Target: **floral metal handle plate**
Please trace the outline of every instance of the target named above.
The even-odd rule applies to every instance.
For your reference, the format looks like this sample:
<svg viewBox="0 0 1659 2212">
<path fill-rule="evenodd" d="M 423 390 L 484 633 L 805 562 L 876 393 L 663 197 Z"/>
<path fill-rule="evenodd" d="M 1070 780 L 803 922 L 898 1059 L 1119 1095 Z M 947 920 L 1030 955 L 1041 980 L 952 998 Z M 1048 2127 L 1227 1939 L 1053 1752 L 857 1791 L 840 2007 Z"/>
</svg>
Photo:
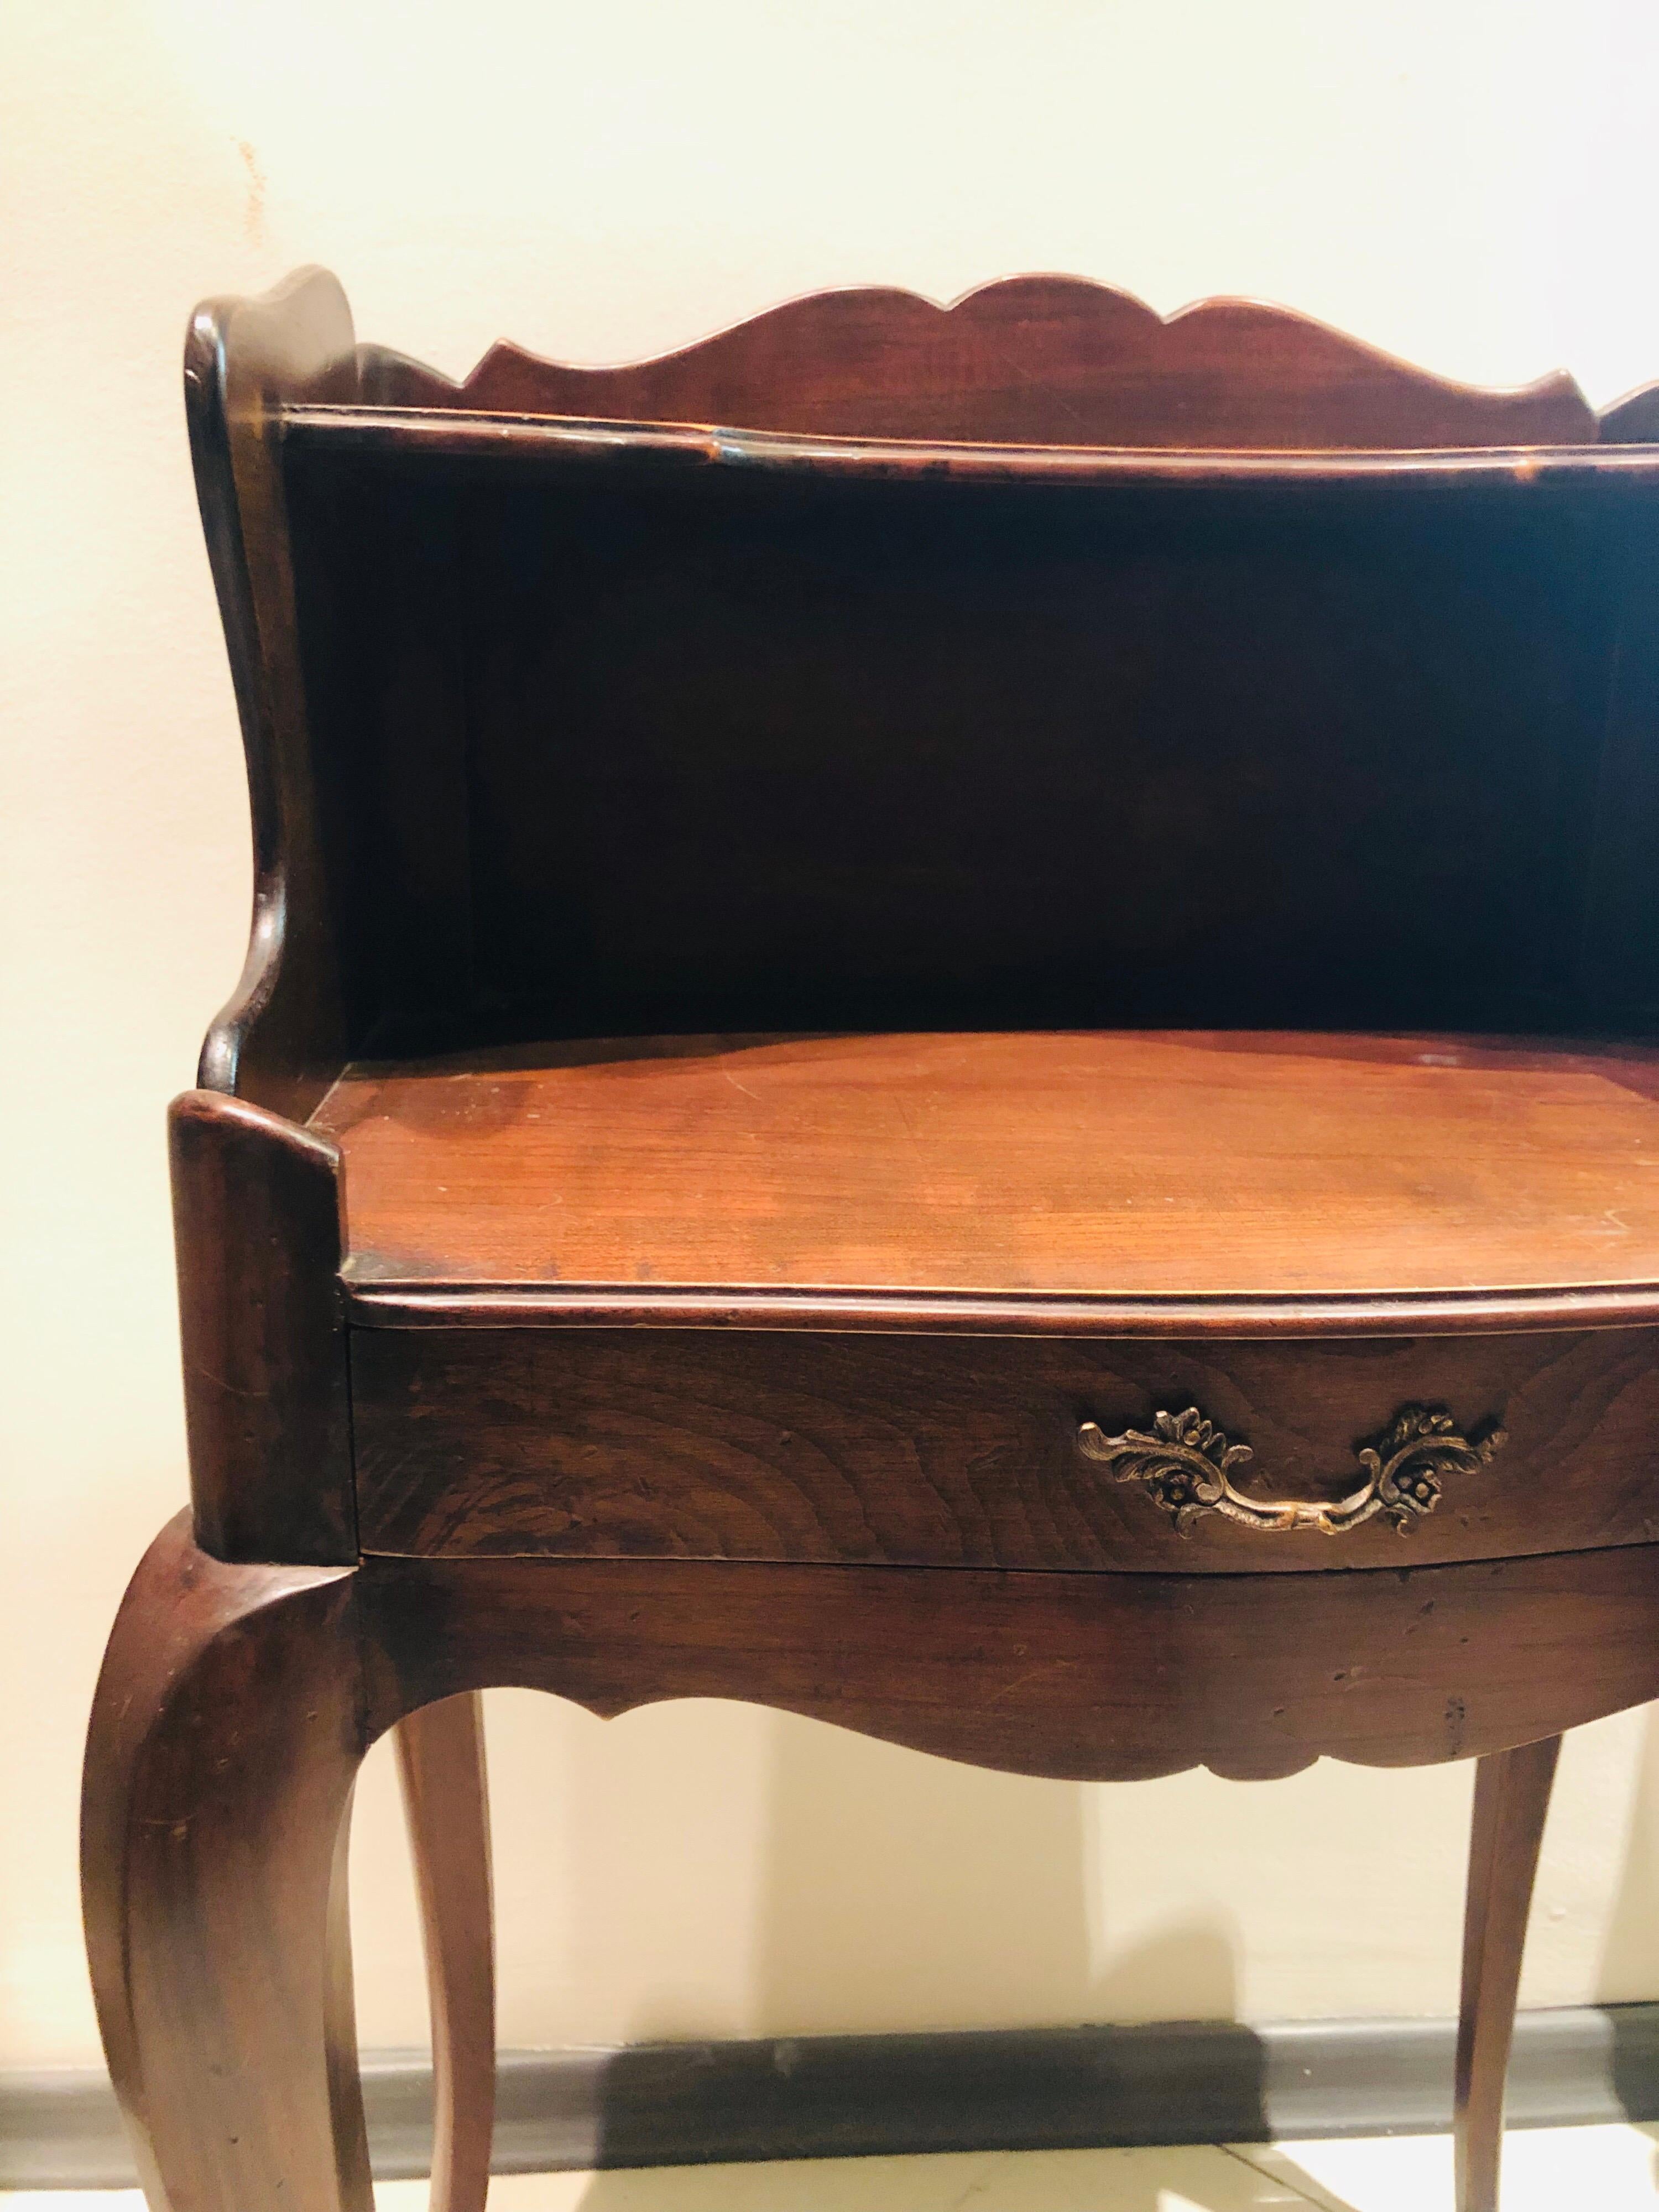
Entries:
<svg viewBox="0 0 1659 2212">
<path fill-rule="evenodd" d="M 1355 1449 L 1366 1480 L 1335 1504 L 1257 1500 L 1234 1488 L 1230 1471 L 1254 1459 L 1250 1447 L 1232 1442 L 1196 1408 L 1157 1413 L 1152 1432 L 1133 1430 L 1109 1437 L 1092 1420 L 1081 1424 L 1076 1442 L 1084 1455 L 1107 1465 L 1116 1480 L 1142 1483 L 1184 1536 L 1197 1521 L 1213 1512 L 1245 1526 L 1268 1532 L 1310 1530 L 1336 1536 L 1382 1513 L 1403 1535 L 1438 1504 L 1444 1478 L 1487 1463 L 1506 1441 L 1505 1431 L 1495 1426 L 1472 1442 L 1458 1431 L 1450 1415 L 1442 1410 L 1412 1405 L 1400 1410 L 1381 1437 Z"/>
</svg>

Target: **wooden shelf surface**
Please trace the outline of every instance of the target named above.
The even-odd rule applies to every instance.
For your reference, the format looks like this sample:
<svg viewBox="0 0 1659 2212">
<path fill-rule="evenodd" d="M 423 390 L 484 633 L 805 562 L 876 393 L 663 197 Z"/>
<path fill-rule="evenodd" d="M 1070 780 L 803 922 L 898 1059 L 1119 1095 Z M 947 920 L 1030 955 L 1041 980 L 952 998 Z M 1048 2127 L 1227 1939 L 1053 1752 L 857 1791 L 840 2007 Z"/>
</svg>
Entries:
<svg viewBox="0 0 1659 2212">
<path fill-rule="evenodd" d="M 1036 1032 L 632 1040 L 541 1046 L 447 1062 L 362 1064 L 349 1068 L 313 1117 L 345 1156 L 349 1276 L 356 1285 L 697 1286 L 1161 1298 L 1397 1297 L 1659 1284 L 1659 1051 L 1497 1040 L 1244 1033 Z"/>
</svg>

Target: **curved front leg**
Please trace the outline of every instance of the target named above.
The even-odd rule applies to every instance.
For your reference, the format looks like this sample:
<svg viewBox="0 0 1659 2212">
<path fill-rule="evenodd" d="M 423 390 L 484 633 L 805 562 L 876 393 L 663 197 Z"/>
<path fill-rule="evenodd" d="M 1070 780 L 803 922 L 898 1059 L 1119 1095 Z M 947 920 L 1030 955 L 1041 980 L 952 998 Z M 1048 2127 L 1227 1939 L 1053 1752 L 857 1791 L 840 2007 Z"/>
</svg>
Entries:
<svg viewBox="0 0 1659 2212">
<path fill-rule="evenodd" d="M 122 1605 L 100 1674 L 88 1746 L 82 1814 L 83 1902 L 94 1990 L 105 2048 L 154 2212 L 373 2212 L 355 2042 L 344 1878 L 348 1806 L 364 1741 L 353 1570 L 221 1564 L 196 1549 L 182 1515 L 152 1545 Z"/>
</svg>

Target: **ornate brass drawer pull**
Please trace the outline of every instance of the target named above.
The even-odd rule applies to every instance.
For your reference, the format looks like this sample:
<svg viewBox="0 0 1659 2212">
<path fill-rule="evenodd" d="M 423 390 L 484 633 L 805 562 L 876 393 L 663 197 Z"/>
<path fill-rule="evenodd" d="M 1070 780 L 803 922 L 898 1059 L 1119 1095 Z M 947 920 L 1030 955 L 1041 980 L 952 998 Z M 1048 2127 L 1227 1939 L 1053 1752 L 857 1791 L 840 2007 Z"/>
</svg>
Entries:
<svg viewBox="0 0 1659 2212">
<path fill-rule="evenodd" d="M 1506 1441 L 1505 1431 L 1496 1426 L 1472 1443 L 1457 1431 L 1449 1413 L 1417 1405 L 1401 1408 L 1380 1438 L 1355 1450 L 1367 1479 L 1362 1486 L 1334 1504 L 1255 1500 L 1233 1487 L 1229 1472 L 1255 1457 L 1249 1446 L 1232 1443 L 1195 1407 L 1156 1415 L 1152 1433 L 1133 1430 L 1109 1437 L 1092 1420 L 1081 1424 L 1076 1442 L 1083 1455 L 1106 1465 L 1117 1480 L 1141 1482 L 1184 1536 L 1194 1522 L 1212 1512 L 1263 1532 L 1310 1529 L 1334 1536 L 1360 1525 L 1379 1513 L 1386 1514 L 1403 1536 L 1439 1502 L 1443 1479 L 1486 1464 Z"/>
</svg>

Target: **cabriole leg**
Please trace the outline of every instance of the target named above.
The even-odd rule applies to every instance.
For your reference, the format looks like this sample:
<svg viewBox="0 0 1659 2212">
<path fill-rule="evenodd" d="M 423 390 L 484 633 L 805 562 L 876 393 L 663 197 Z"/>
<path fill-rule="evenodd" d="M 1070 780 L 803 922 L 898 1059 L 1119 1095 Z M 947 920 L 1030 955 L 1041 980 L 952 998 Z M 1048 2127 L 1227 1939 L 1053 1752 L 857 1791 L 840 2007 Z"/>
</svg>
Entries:
<svg viewBox="0 0 1659 2212">
<path fill-rule="evenodd" d="M 1526 1929 L 1541 1837 L 1561 1741 L 1557 1735 L 1516 1749 L 1490 1754 L 1478 1761 L 1465 1920 L 1462 1992 L 1455 2073 L 1455 2129 L 1457 2212 L 1497 2212 L 1504 2090 Z"/>
<path fill-rule="evenodd" d="M 158 1538 L 135 1577 L 116 1623 L 99 1683 L 88 1747 L 82 1820 L 83 1899 L 93 1978 L 106 2052 L 155 2212 L 373 2212 L 356 2050 L 344 1883 L 347 1814 L 364 1738 L 351 1569 L 223 1565 L 197 1550 L 184 1516 Z"/>
<path fill-rule="evenodd" d="M 495 2087 L 494 1940 L 489 1820 L 481 1698 L 472 1692 L 441 1700 L 409 1715 L 394 1731 L 421 1908 L 428 1973 L 434 2077 L 434 2126 L 430 2212 L 483 2212 L 489 2183 Z"/>
</svg>

